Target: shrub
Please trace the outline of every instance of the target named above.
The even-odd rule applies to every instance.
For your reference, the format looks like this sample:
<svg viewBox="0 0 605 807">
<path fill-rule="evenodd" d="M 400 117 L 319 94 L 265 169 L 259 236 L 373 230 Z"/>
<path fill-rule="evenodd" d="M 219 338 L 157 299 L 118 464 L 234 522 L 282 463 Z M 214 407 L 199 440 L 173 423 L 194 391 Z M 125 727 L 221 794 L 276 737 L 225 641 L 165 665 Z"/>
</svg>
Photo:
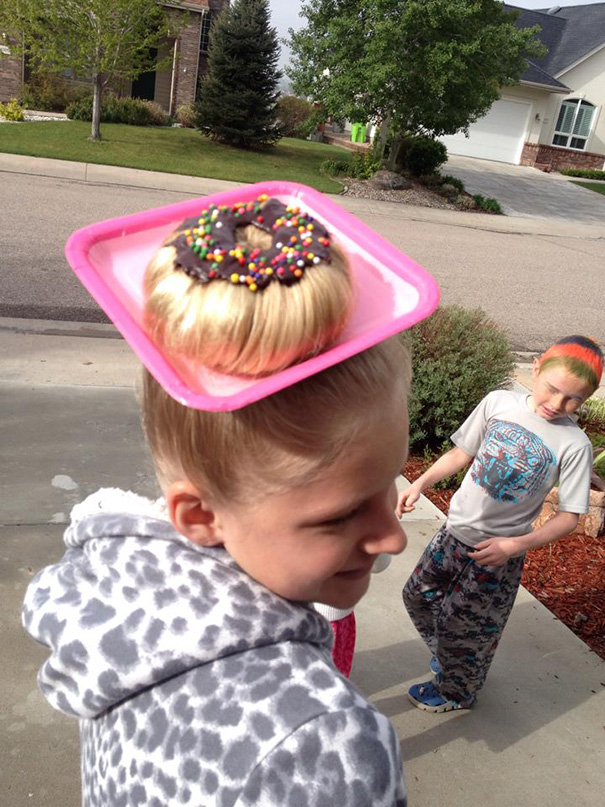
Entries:
<svg viewBox="0 0 605 807">
<path fill-rule="evenodd" d="M 170 125 L 173 121 L 171 117 L 167 114 L 159 103 L 154 101 L 144 100 L 143 102 L 147 107 L 152 121 L 152 125 L 161 126 Z"/>
<path fill-rule="evenodd" d="M 196 114 L 195 106 L 192 104 L 183 104 L 176 109 L 176 121 L 182 126 L 186 128 L 195 128 Z"/>
<path fill-rule="evenodd" d="M 416 178 L 421 184 L 430 189 L 435 190 L 439 189 L 443 185 L 443 180 L 440 174 L 436 173 L 431 173 L 433 174 L 423 175 Z"/>
<path fill-rule="evenodd" d="M 410 447 L 417 452 L 439 449 L 489 391 L 509 385 L 514 363 L 507 336 L 481 309 L 466 309 L 455 305 L 439 307 L 432 316 L 415 326 L 403 336 L 411 347 L 414 374 L 409 404 L 410 414 Z"/>
<path fill-rule="evenodd" d="M 142 126 L 157 125 L 166 125 L 170 120 L 159 105 L 153 102 L 128 97 L 120 98 L 112 94 L 108 94 L 102 99 L 101 122 L 110 123 L 119 123 Z M 69 104 L 66 111 L 68 118 L 75 120 L 92 121 L 92 113 L 93 99 L 91 94 Z"/>
<path fill-rule="evenodd" d="M 447 184 L 451 185 L 457 189 L 460 193 L 464 193 L 465 187 L 463 181 L 451 175 L 446 175 L 441 177 L 443 184 Z"/>
<path fill-rule="evenodd" d="M 351 175 L 352 166 L 350 161 L 342 159 L 331 159 L 333 158 L 322 161 L 319 167 L 320 172 L 328 176 L 344 176 Z"/>
<path fill-rule="evenodd" d="M 487 212 L 492 213 L 498 214 L 502 214 L 502 210 L 501 207 L 496 199 L 491 197 L 486 198 L 480 194 L 477 194 L 472 197 L 478 206 Z"/>
<path fill-rule="evenodd" d="M 24 115 L 23 110 L 17 99 L 13 98 L 7 104 L 0 103 L 0 117 L 1 117 L 8 121 L 16 122 L 20 122 L 24 120 Z"/>
<path fill-rule="evenodd" d="M 62 76 L 50 73 L 36 73 L 31 76 L 30 81 L 24 84 L 21 91 L 21 101 L 24 107 L 35 110 L 63 112 L 70 103 L 78 98 L 89 93 L 88 89 L 71 87 Z"/>
<path fill-rule="evenodd" d="M 591 398 L 582 405 L 578 411 L 578 422 L 581 427 L 590 430 L 591 428 L 605 431 L 605 400 L 598 398 Z"/>
<path fill-rule="evenodd" d="M 447 159 L 447 150 L 444 144 L 439 141 L 427 136 L 418 136 L 406 143 L 399 162 L 404 162 L 400 167 L 410 171 L 412 175 L 418 177 L 426 175 L 434 174 L 437 170 Z"/>
<path fill-rule="evenodd" d="M 596 169 L 561 169 L 559 173 L 570 176 L 588 178 L 588 179 L 605 180 L 605 171 Z"/>
<path fill-rule="evenodd" d="M 371 178 L 376 172 L 382 168 L 382 160 L 375 155 L 371 149 L 369 149 L 362 153 L 356 152 L 353 157 L 350 167 L 350 175 L 358 179 L 366 180 Z"/>
<path fill-rule="evenodd" d="M 316 125 L 313 105 L 309 102 L 292 95 L 280 97 L 277 104 L 277 114 L 278 120 L 283 136 L 306 139 L 310 133 L 312 125 L 314 129 Z M 313 117 L 313 123 L 309 123 Z"/>
</svg>

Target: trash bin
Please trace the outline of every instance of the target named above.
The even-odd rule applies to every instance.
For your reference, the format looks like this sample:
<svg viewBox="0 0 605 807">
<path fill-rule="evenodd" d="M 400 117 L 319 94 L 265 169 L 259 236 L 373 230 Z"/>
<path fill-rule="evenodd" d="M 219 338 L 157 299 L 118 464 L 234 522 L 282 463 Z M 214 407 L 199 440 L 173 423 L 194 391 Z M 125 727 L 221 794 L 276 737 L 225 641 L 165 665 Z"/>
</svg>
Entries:
<svg viewBox="0 0 605 807">
<path fill-rule="evenodd" d="M 359 135 L 360 131 L 362 125 L 359 123 L 353 123 L 351 129 L 351 142 L 358 142 Z"/>
<path fill-rule="evenodd" d="M 363 143 L 365 142 L 366 136 L 366 132 L 367 128 L 366 124 L 361 124 L 359 125 L 358 136 L 358 142 Z"/>
</svg>

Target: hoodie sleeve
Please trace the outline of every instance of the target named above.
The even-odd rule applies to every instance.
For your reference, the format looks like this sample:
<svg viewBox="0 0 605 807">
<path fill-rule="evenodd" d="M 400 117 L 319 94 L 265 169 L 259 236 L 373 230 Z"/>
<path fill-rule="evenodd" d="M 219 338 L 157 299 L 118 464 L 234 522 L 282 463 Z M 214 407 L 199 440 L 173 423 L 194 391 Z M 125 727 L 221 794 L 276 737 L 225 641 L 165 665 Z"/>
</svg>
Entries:
<svg viewBox="0 0 605 807">
<path fill-rule="evenodd" d="M 392 726 L 385 716 L 368 707 L 361 706 L 336 712 L 324 713 L 302 725 L 269 753 L 254 769 L 236 804 L 240 807 L 320 807 L 344 803 L 349 807 L 406 807 L 407 803 L 399 742 Z"/>
</svg>

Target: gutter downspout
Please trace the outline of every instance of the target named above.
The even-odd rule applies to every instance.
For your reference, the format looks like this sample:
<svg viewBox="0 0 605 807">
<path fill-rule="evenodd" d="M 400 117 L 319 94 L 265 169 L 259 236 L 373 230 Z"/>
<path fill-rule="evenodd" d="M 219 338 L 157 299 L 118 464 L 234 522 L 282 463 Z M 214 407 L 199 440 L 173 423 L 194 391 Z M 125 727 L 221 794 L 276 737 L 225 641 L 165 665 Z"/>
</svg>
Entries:
<svg viewBox="0 0 605 807">
<path fill-rule="evenodd" d="M 173 57 L 171 83 L 169 105 L 169 115 L 172 116 L 174 109 L 174 96 L 176 81 L 176 69 L 177 65 L 178 45 L 178 37 L 174 40 Z"/>
</svg>

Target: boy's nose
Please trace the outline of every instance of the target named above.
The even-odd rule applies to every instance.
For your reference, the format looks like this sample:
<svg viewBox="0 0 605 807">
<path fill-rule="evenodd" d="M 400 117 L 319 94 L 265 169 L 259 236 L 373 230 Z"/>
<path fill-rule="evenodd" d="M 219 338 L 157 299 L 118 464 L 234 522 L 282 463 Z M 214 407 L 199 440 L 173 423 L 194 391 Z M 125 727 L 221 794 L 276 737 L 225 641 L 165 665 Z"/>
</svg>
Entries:
<svg viewBox="0 0 605 807">
<path fill-rule="evenodd" d="M 377 555 L 382 553 L 395 555 L 403 552 L 407 545 L 407 536 L 399 520 L 393 511 L 389 509 L 384 515 L 381 524 L 374 522 L 372 533 L 365 538 L 363 549 L 368 554 Z"/>
<path fill-rule="evenodd" d="M 552 408 L 556 411 L 561 411 L 563 407 L 564 403 L 564 397 L 561 393 L 553 396 L 551 400 L 551 404 Z"/>
</svg>

